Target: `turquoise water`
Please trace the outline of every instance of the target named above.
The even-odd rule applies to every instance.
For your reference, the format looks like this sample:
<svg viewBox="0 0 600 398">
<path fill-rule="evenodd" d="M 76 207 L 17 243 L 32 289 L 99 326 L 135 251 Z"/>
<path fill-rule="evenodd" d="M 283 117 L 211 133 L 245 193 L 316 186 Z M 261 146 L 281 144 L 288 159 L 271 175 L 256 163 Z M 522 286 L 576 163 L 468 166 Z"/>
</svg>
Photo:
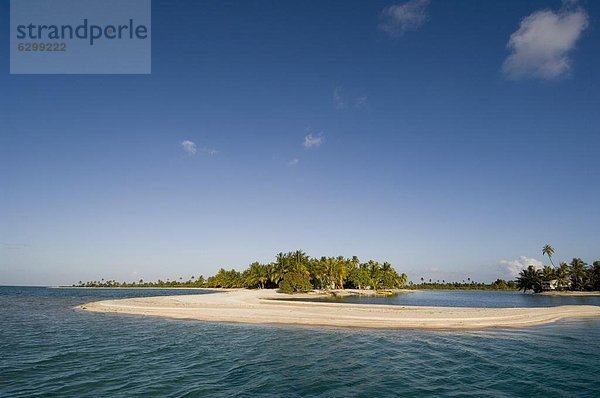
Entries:
<svg viewBox="0 0 600 398">
<path fill-rule="evenodd" d="M 424 290 L 422 291 L 412 291 L 392 296 L 356 296 L 340 298 L 332 297 L 325 297 L 310 299 L 293 299 L 301 301 L 339 302 L 371 304 L 434 306 L 473 307 L 496 308 L 537 307 L 547 307 L 563 305 L 600 305 L 600 297 L 596 296 L 580 297 L 542 296 L 533 294 L 513 291 L 471 291 L 449 290 Z"/>
<path fill-rule="evenodd" d="M 286 327 L 222 324 L 74 311 L 72 307 L 92 300 L 164 294 L 190 294 L 190 291 L 140 290 L 91 290 L 0 287 L 0 397 L 67 396 L 173 396 L 267 396 L 271 397 L 332 396 L 553 396 L 600 397 L 600 319 L 570 320 L 544 326 L 522 329 L 499 329 L 479 331 L 443 332 Z M 433 300 L 441 305 L 456 300 L 472 301 L 476 294 L 485 299 L 514 300 L 501 292 L 446 292 L 447 300 L 443 299 L 444 292 L 423 292 L 420 299 L 424 304 Z M 566 301 L 544 298 L 546 305 L 562 304 Z"/>
</svg>

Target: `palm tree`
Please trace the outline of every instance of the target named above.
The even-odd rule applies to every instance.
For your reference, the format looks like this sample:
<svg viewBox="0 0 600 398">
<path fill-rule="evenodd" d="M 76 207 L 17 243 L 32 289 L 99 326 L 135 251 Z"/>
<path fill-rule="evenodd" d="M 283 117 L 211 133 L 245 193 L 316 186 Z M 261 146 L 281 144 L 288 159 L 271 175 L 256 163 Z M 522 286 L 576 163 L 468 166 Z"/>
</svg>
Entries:
<svg viewBox="0 0 600 398">
<path fill-rule="evenodd" d="M 284 275 L 288 272 L 289 268 L 289 261 L 287 255 L 281 252 L 276 255 L 276 260 L 271 269 L 271 275 L 270 277 L 272 281 L 277 287 L 282 280 Z"/>
<path fill-rule="evenodd" d="M 372 289 L 376 289 L 379 287 L 380 281 L 380 265 L 379 263 L 372 260 L 369 260 L 365 265 L 365 266 L 368 270 L 370 275 L 370 281 L 371 279 L 370 285 Z"/>
<path fill-rule="evenodd" d="M 582 259 L 578 258 L 573 258 L 570 264 L 571 266 L 571 271 L 570 276 L 571 282 L 571 286 L 573 290 L 584 290 L 586 279 L 586 263 Z"/>
<path fill-rule="evenodd" d="M 552 256 L 555 252 L 555 251 L 553 247 L 547 244 L 543 246 L 542 253 L 543 255 L 547 255 L 552 265 L 553 267 L 554 265 L 552 260 Z"/>
<path fill-rule="evenodd" d="M 266 283 L 269 279 L 268 270 L 267 266 L 261 264 L 257 262 L 253 262 L 249 267 L 244 273 L 245 274 L 246 284 L 250 287 L 255 287 L 264 288 Z"/>
<path fill-rule="evenodd" d="M 400 286 L 398 287 L 404 287 L 406 284 L 408 280 L 408 278 L 407 274 L 403 273 L 402 273 L 399 278 L 398 281 Z M 411 283 L 412 285 L 412 282 Z"/>
<path fill-rule="evenodd" d="M 559 266 L 555 271 L 555 275 L 557 282 L 557 290 L 567 290 L 570 285 L 570 267 L 567 263 L 561 262 Z"/>
<path fill-rule="evenodd" d="M 336 283 L 338 288 L 343 289 L 345 280 L 348 274 L 348 268 L 347 263 L 345 257 L 340 256 L 335 259 L 334 278 L 335 283 Z"/>
<path fill-rule="evenodd" d="M 590 283 L 592 290 L 599 291 L 600 289 L 600 260 L 594 262 L 592 267 L 589 272 L 590 272 Z"/>
<path fill-rule="evenodd" d="M 293 258 L 296 263 L 296 265 L 300 264 L 304 265 L 308 262 L 309 258 L 306 254 L 306 253 L 301 250 L 296 250 L 293 254 Z"/>
<path fill-rule="evenodd" d="M 263 287 L 264 289 L 269 278 L 268 271 L 268 267 L 265 265 L 259 265 L 259 270 L 258 281 L 262 289 Z"/>
<path fill-rule="evenodd" d="M 556 279 L 556 272 L 555 268 L 548 266 L 544 266 L 542 270 L 542 275 L 543 273 L 544 280 L 549 281 Z"/>
<path fill-rule="evenodd" d="M 383 288 L 394 288 L 398 284 L 397 279 L 397 274 L 390 263 L 384 262 L 381 267 L 380 272 L 380 281 Z"/>
<path fill-rule="evenodd" d="M 337 276 L 338 272 L 337 267 L 338 267 L 336 259 L 332 257 L 324 258 L 323 264 L 323 268 L 324 274 L 323 280 L 327 289 L 336 289 Z"/>
<path fill-rule="evenodd" d="M 517 284 L 518 290 L 523 290 L 524 292 L 531 289 L 536 293 L 542 292 L 542 271 L 530 265 L 527 269 L 522 269 L 517 280 Z"/>
</svg>

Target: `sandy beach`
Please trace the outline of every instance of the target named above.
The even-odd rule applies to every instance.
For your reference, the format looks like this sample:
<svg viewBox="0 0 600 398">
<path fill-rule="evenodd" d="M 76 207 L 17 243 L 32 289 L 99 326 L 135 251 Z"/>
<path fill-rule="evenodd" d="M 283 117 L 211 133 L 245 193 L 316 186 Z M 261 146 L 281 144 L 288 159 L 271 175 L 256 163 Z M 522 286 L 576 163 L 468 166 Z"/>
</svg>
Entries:
<svg viewBox="0 0 600 398">
<path fill-rule="evenodd" d="M 116 313 L 218 322 L 228 322 L 258 324 L 276 324 L 318 326 L 413 329 L 473 329 L 495 327 L 518 327 L 538 325 L 557 321 L 564 318 L 592 317 L 600 316 L 600 307 L 579 305 L 542 308 L 482 308 L 375 305 L 275 300 L 289 298 L 314 297 L 314 295 L 286 295 L 273 290 L 247 290 L 241 289 L 220 292 L 211 294 L 151 297 L 99 301 L 85 304 L 77 308 L 88 311 L 108 313 Z"/>
</svg>

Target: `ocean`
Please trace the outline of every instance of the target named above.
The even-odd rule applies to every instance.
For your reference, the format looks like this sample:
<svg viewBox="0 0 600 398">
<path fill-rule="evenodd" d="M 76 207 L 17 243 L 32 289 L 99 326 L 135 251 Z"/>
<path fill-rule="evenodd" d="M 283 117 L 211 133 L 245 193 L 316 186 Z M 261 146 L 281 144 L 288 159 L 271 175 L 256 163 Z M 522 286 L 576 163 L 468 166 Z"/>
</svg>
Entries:
<svg viewBox="0 0 600 398">
<path fill-rule="evenodd" d="M 567 320 L 548 325 L 519 329 L 495 329 L 464 331 L 374 330 L 363 329 L 230 324 L 84 312 L 72 307 L 94 300 L 173 294 L 212 294 L 208 291 L 129 289 L 74 289 L 15 287 L 0 287 L 0 397 L 137 397 L 235 397 L 258 396 L 274 397 L 403 396 L 492 396 L 496 397 L 531 396 L 600 397 L 600 319 Z M 543 306 L 573 304 L 600 305 L 600 297 L 545 297 L 513 292 L 443 291 L 424 291 L 392 297 L 348 298 L 343 301 L 402 305 L 523 306 Z"/>
</svg>

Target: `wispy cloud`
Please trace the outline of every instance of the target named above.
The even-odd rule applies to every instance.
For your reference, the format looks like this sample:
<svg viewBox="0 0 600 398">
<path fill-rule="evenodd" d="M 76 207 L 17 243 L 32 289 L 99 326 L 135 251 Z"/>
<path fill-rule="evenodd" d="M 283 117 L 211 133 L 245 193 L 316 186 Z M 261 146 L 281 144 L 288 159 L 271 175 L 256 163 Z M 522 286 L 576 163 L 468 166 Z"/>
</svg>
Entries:
<svg viewBox="0 0 600 398">
<path fill-rule="evenodd" d="M 430 0 L 412 0 L 407 2 L 389 6 L 383 9 L 380 15 L 380 21 L 379 28 L 388 34 L 393 37 L 398 37 L 409 31 L 414 31 L 418 29 L 427 21 L 428 17 L 427 8 L 429 4 Z"/>
<path fill-rule="evenodd" d="M 219 152 L 215 149 L 204 147 L 198 147 L 194 142 L 189 140 L 185 140 L 180 143 L 182 150 L 187 154 L 191 156 L 195 155 L 199 152 L 201 153 L 205 153 L 209 155 L 214 155 L 218 153 Z"/>
<path fill-rule="evenodd" d="M 344 94 L 343 88 L 338 86 L 334 89 L 333 94 L 333 103 L 335 108 L 340 110 L 349 108 L 351 104 L 351 106 L 357 109 L 364 108 L 367 104 L 368 96 L 361 96 L 353 98 Z"/>
<path fill-rule="evenodd" d="M 346 100 L 342 94 L 342 90 L 341 87 L 336 87 L 333 92 L 333 102 L 336 109 L 343 109 L 347 108 L 348 104 Z"/>
<path fill-rule="evenodd" d="M 543 262 L 534 258 L 530 258 L 525 256 L 521 256 L 517 259 L 513 260 L 502 260 L 498 262 L 498 267 L 505 277 L 512 279 L 519 275 L 520 271 L 526 268 L 530 265 L 532 265 L 536 268 L 540 269 L 543 268 Z"/>
<path fill-rule="evenodd" d="M 356 109 L 357 108 L 360 109 L 366 107 L 368 103 L 368 97 L 366 96 L 363 96 L 356 98 L 354 105 Z"/>
<path fill-rule="evenodd" d="M 310 133 L 304 137 L 303 146 L 306 148 L 316 148 L 320 147 L 323 143 L 324 142 L 324 138 L 322 134 L 317 135 L 313 135 L 313 133 Z"/>
<path fill-rule="evenodd" d="M 197 152 L 197 145 L 193 142 L 189 140 L 185 140 L 181 142 L 181 146 L 184 152 L 188 154 L 189 155 L 195 155 Z"/>
<path fill-rule="evenodd" d="M 293 158 L 295 159 L 291 159 L 287 164 L 289 166 L 294 166 L 296 165 L 301 161 L 297 158 Z"/>
<path fill-rule="evenodd" d="M 568 74 L 572 66 L 570 55 L 582 33 L 588 26 L 588 16 L 585 10 L 577 5 L 575 1 L 568 1 L 563 3 L 562 8 L 556 12 L 551 10 L 536 11 L 523 19 L 520 24 L 519 29 L 512 34 L 507 45 L 511 52 L 501 68 L 506 78 L 513 80 L 528 78 L 549 79 L 554 79 Z"/>
<path fill-rule="evenodd" d="M 215 149 L 211 148 L 201 147 L 202 148 L 198 148 L 198 151 L 202 153 L 205 153 L 212 156 L 213 155 L 215 155 L 219 153 L 219 151 Z"/>
</svg>

